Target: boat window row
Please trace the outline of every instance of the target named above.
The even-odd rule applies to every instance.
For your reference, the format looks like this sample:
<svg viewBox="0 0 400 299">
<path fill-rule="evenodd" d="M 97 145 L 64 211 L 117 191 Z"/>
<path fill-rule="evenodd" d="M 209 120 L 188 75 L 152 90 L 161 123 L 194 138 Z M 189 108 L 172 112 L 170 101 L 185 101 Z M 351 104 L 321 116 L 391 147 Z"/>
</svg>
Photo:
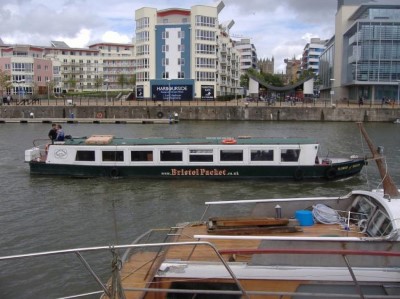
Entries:
<svg viewBox="0 0 400 299">
<path fill-rule="evenodd" d="M 249 153 L 249 160 L 253 162 L 260 161 L 274 161 L 277 150 L 271 149 L 251 149 L 250 151 L 246 151 L 242 149 L 220 149 L 215 157 L 213 149 L 190 149 L 187 151 L 188 155 L 188 161 L 194 163 L 204 163 L 217 162 L 216 159 L 218 156 L 219 161 L 224 162 L 243 162 L 245 160 L 245 154 Z M 184 161 L 184 155 L 187 150 L 159 150 L 159 160 L 162 162 L 180 162 Z M 154 158 L 154 154 L 153 150 L 130 150 L 130 162 L 152 162 Z M 121 162 L 125 161 L 125 151 L 121 150 L 101 150 L 101 159 L 105 162 Z M 300 149 L 280 149 L 280 162 L 298 162 L 300 154 Z M 95 161 L 95 150 L 77 150 L 75 161 Z"/>
</svg>

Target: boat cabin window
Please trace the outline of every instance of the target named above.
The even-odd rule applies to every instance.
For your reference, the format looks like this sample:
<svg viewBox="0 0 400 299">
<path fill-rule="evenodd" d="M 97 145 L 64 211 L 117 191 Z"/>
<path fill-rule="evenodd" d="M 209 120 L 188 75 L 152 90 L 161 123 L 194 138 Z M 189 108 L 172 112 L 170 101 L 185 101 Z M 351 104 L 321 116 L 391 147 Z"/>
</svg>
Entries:
<svg viewBox="0 0 400 299">
<path fill-rule="evenodd" d="M 182 159 L 183 155 L 181 150 L 163 150 L 161 151 L 160 152 L 160 161 L 182 161 Z"/>
<path fill-rule="evenodd" d="M 393 229 L 391 222 L 388 216 L 380 210 L 378 210 L 372 218 L 369 223 L 367 228 L 367 232 L 369 236 L 376 237 L 388 235 Z"/>
<path fill-rule="evenodd" d="M 189 150 L 189 162 L 213 162 L 213 150 L 211 149 L 202 149 L 200 150 L 193 149 Z"/>
<path fill-rule="evenodd" d="M 296 162 L 299 160 L 300 150 L 301 149 L 281 149 L 281 161 L 284 162 Z"/>
<path fill-rule="evenodd" d="M 220 161 L 243 161 L 243 150 L 221 150 L 220 153 Z"/>
<path fill-rule="evenodd" d="M 351 219 L 356 222 L 357 222 L 364 219 L 369 219 L 370 217 L 374 212 L 376 208 L 376 204 L 375 206 L 370 200 L 365 197 L 361 196 L 357 196 L 350 210 L 351 214 Z"/>
<path fill-rule="evenodd" d="M 178 281 L 176 282 L 172 282 L 170 288 L 165 298 L 170 299 L 174 299 L 178 298 L 183 299 L 194 299 L 192 298 L 201 299 L 239 299 L 243 297 L 242 295 L 238 294 L 232 294 L 228 292 L 233 291 L 239 291 L 238 287 L 235 283 L 217 282 L 192 282 L 188 281 L 188 282 L 183 281 L 183 282 Z M 199 293 L 191 292 L 184 293 L 182 292 L 174 292 L 175 288 L 177 290 L 199 290 Z M 200 290 L 213 290 L 220 293 L 212 293 L 208 292 L 204 293 Z M 226 293 L 223 292 L 226 291 Z"/>
<path fill-rule="evenodd" d="M 124 152 L 122 151 L 102 151 L 102 161 L 124 161 Z"/>
<path fill-rule="evenodd" d="M 153 152 L 151 151 L 131 151 L 131 160 L 132 162 L 147 161 L 153 161 Z"/>
<path fill-rule="evenodd" d="M 90 150 L 78 150 L 76 153 L 75 161 L 95 161 L 95 151 Z"/>
<path fill-rule="evenodd" d="M 273 161 L 274 159 L 274 151 L 272 150 L 260 150 L 255 149 L 251 150 L 251 161 Z"/>
</svg>

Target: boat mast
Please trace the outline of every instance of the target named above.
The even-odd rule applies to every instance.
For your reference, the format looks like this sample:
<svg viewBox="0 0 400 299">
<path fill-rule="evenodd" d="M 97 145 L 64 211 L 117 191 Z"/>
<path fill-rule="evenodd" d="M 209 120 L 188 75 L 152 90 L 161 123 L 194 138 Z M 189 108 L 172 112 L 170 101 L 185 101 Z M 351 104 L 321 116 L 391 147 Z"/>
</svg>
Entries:
<svg viewBox="0 0 400 299">
<path fill-rule="evenodd" d="M 400 195 L 399 191 L 394 182 L 392 178 L 388 172 L 383 162 L 383 157 L 377 150 L 377 149 L 369 137 L 363 126 L 362 122 L 357 122 L 358 126 L 372 154 L 372 159 L 374 159 L 376 163 L 381 177 L 383 181 L 383 185 L 384 193 L 389 195 L 392 197 L 399 197 Z"/>
</svg>

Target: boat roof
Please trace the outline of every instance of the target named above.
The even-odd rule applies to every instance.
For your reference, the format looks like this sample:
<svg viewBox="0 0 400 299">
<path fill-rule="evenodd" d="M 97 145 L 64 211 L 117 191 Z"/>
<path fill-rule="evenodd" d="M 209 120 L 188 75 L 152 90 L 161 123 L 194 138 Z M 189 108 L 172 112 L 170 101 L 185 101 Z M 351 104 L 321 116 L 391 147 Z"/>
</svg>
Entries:
<svg viewBox="0 0 400 299">
<path fill-rule="evenodd" d="M 264 145 L 287 144 L 318 144 L 315 140 L 308 138 L 286 137 L 253 137 L 249 136 L 229 137 L 199 137 L 201 138 L 183 137 L 174 138 L 166 137 L 131 138 L 121 138 L 110 135 L 93 135 L 89 137 L 73 137 L 65 140 L 65 144 L 70 145 L 214 145 L 223 144 L 225 140 L 230 140 L 234 139 L 233 143 L 226 142 L 229 144 L 237 144 L 241 145 L 256 144 Z"/>
</svg>

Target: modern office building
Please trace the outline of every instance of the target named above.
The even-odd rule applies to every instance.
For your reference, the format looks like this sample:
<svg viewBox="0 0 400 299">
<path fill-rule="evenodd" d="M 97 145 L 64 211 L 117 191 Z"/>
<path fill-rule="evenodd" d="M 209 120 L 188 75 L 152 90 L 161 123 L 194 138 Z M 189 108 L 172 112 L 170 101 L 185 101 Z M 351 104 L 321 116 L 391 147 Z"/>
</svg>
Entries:
<svg viewBox="0 0 400 299">
<path fill-rule="evenodd" d="M 325 45 L 327 42 L 327 40 L 322 40 L 319 38 L 311 38 L 309 43 L 306 44 L 303 51 L 301 63 L 301 68 L 303 71 L 306 70 L 312 70 L 317 76 L 319 73 L 319 60 L 320 56 L 323 52 L 325 49 Z"/>
<path fill-rule="evenodd" d="M 400 2 L 387 0 L 366 1 L 358 0 L 339 0 L 335 23 L 335 35 L 328 43 L 326 49 L 321 56 L 321 63 L 320 75 L 322 83 L 321 95 L 325 97 L 333 96 L 335 100 L 348 98 L 353 100 L 362 97 L 371 103 L 379 101 L 384 97 L 395 100 L 398 96 L 400 77 Z"/>
<path fill-rule="evenodd" d="M 135 11 L 136 31 L 136 45 L 135 49 L 136 65 L 136 98 L 150 98 L 154 100 L 187 100 L 195 98 L 200 98 L 204 100 L 213 99 L 217 96 L 236 93 L 239 85 L 239 57 L 233 46 L 233 42 L 230 38 L 228 32 L 233 23 L 231 22 L 224 26 L 218 23 L 218 16 L 225 4 L 221 1 L 215 6 L 196 5 L 188 9 L 175 8 L 160 10 L 154 8 L 144 7 Z"/>
</svg>

